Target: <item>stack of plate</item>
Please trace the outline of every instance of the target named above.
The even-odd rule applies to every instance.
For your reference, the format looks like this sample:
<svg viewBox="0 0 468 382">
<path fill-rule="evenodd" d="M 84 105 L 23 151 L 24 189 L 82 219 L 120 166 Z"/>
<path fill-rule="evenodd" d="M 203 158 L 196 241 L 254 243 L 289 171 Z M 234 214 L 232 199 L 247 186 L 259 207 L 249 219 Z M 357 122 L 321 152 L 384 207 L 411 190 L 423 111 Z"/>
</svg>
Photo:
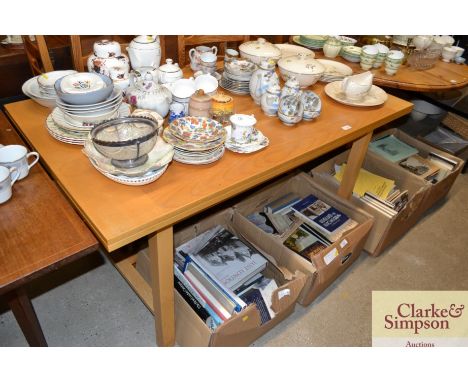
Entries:
<svg viewBox="0 0 468 382">
<path fill-rule="evenodd" d="M 298 36 L 293 36 L 293 41 L 298 44 L 306 47 L 312 49 L 322 49 L 327 39 L 327 35 L 302 35 Z"/>
<path fill-rule="evenodd" d="M 84 149 L 83 151 L 90 161 L 93 166 L 102 174 L 108 178 L 118 183 L 134 186 L 140 186 L 153 182 L 161 176 L 166 170 L 174 154 L 174 150 L 172 146 L 166 143 L 159 137 L 153 149 L 149 152 L 147 161 L 142 165 L 131 168 L 125 168 L 117 167 L 112 164 L 111 160 L 97 151 L 93 144 L 90 133 L 85 140 Z"/>
<path fill-rule="evenodd" d="M 224 144 L 226 137 L 226 131 L 221 124 L 214 120 L 208 118 L 198 117 L 183 117 L 175 120 L 164 130 L 163 137 L 167 142 L 174 146 L 174 160 L 182 163 L 195 165 L 213 163 L 222 157 L 224 153 Z"/>
<path fill-rule="evenodd" d="M 249 86 L 250 80 L 257 67 L 255 64 L 247 60 L 234 60 L 225 64 L 224 71 L 221 76 L 220 85 L 223 89 L 227 90 L 235 94 L 245 95 L 250 93 Z"/>
<path fill-rule="evenodd" d="M 227 134 L 225 145 L 228 150 L 238 153 L 252 153 L 261 150 L 269 145 L 269 139 L 260 131 L 253 127 L 253 133 L 252 133 L 250 142 L 246 143 L 239 143 L 231 139 L 231 124 L 225 127 Z"/>
<path fill-rule="evenodd" d="M 352 75 L 353 71 L 349 66 L 336 61 L 323 59 L 317 59 L 317 61 L 325 67 L 325 71 L 320 80 L 322 82 L 327 82 L 339 81 L 348 76 Z"/>
<path fill-rule="evenodd" d="M 67 120 L 66 116 L 60 108 L 56 107 L 46 120 L 46 127 L 49 134 L 54 138 L 62 142 L 77 145 L 83 145 L 90 131 L 96 125 L 83 122 L 74 122 L 72 123 Z M 125 103 L 121 103 L 116 115 L 121 117 L 130 115 L 130 106 Z"/>
<path fill-rule="evenodd" d="M 30 98 L 39 104 L 46 107 L 50 108 L 54 108 L 56 104 L 57 95 L 54 88 L 54 84 L 56 80 L 60 78 L 69 74 L 78 73 L 74 70 L 65 70 L 63 71 L 58 71 L 46 73 L 29 79 L 23 84 L 22 89 L 23 93 Z"/>
<path fill-rule="evenodd" d="M 341 49 L 340 55 L 345 59 L 348 61 L 356 63 L 360 62 L 360 58 L 361 50 L 363 50 L 359 47 L 353 46 L 346 46 Z"/>
</svg>

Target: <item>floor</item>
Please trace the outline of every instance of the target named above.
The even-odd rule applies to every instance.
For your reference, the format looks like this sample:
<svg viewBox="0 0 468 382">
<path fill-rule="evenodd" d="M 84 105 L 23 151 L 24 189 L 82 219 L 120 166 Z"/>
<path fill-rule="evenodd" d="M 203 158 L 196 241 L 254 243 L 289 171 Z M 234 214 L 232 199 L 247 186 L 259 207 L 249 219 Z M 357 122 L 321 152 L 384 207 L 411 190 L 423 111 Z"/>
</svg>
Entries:
<svg viewBox="0 0 468 382">
<path fill-rule="evenodd" d="M 297 306 L 295 312 L 287 319 L 254 343 L 253 346 L 371 346 L 371 290 L 468 290 L 468 237 L 466 227 L 468 216 L 468 173 L 459 176 L 447 199 L 439 203 L 426 213 L 419 223 L 394 245 L 377 258 L 371 258 L 364 253 L 324 294 L 308 307 Z M 108 260 L 96 254 L 52 273 L 29 286 L 30 294 L 49 346 L 155 346 L 154 326 L 151 314 Z M 27 346 L 25 339 L 6 305 L 0 302 L 0 346 Z"/>
</svg>

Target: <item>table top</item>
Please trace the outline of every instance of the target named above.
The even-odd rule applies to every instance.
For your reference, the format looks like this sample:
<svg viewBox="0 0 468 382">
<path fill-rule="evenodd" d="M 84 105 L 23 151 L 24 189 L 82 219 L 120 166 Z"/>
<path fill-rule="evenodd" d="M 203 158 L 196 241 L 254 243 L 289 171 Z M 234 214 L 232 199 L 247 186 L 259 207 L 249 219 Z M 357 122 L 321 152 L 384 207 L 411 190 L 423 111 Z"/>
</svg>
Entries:
<svg viewBox="0 0 468 382">
<path fill-rule="evenodd" d="M 468 65 L 459 65 L 455 63 L 446 63 L 439 59 L 433 68 L 426 70 L 416 70 L 406 65 L 401 66 L 395 75 L 390 76 L 385 73 L 384 64 L 379 68 L 370 70 L 374 75 L 374 84 L 380 86 L 413 91 L 424 91 L 429 92 L 447 90 L 461 88 L 468 86 Z M 346 60 L 341 57 L 331 59 L 345 64 L 352 68 L 355 74 L 363 72 L 359 63 L 353 63 Z M 314 51 L 316 58 L 330 59 L 323 55 L 322 51 Z"/>
<path fill-rule="evenodd" d="M 5 105 L 7 112 L 28 141 L 40 154 L 45 165 L 106 248 L 111 251 L 142 237 L 170 226 L 186 218 L 303 164 L 323 154 L 361 137 L 381 126 L 410 112 L 412 104 L 390 95 L 384 105 L 367 108 L 352 107 L 340 104 L 325 96 L 323 84 L 316 84 L 311 88 L 322 98 L 322 113 L 316 120 L 308 122 L 304 121 L 293 127 L 284 126 L 277 117 L 267 117 L 249 96 L 234 96 L 236 113 L 254 114 L 258 122 L 256 127 L 270 139 L 270 144 L 267 148 L 253 154 L 239 154 L 227 151 L 220 160 L 212 164 L 197 166 L 183 164 L 173 161 L 161 178 L 148 185 L 135 187 L 118 184 L 106 178 L 94 169 L 79 147 L 59 142 L 50 137 L 45 128 L 45 119 L 51 111 L 29 100 Z"/>
<path fill-rule="evenodd" d="M 0 206 L 0 292 L 4 293 L 41 274 L 65 264 L 96 249 L 99 244 L 96 239 L 39 163 L 30 170 L 29 176 L 14 183 L 12 198 Z M 24 144 L 2 112 L 0 112 L 0 144 Z"/>
</svg>

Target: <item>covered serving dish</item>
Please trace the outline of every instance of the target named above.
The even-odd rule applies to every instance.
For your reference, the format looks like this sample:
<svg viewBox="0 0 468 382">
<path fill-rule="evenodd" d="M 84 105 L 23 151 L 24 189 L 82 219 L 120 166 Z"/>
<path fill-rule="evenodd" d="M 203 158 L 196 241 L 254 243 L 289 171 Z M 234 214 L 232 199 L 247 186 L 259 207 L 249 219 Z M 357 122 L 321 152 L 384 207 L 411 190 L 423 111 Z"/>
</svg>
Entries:
<svg viewBox="0 0 468 382">
<path fill-rule="evenodd" d="M 264 60 L 273 59 L 276 63 L 281 57 L 281 50 L 271 43 L 266 41 L 264 38 L 258 38 L 257 41 L 249 41 L 242 44 L 239 47 L 240 52 L 242 57 L 247 59 L 258 65 Z"/>
<path fill-rule="evenodd" d="M 290 77 L 295 77 L 299 83 L 300 87 L 303 88 L 307 87 L 317 82 L 325 72 L 325 67 L 311 56 L 301 53 L 295 56 L 291 56 L 283 58 L 278 61 L 278 66 L 282 77 L 286 82 Z"/>
</svg>

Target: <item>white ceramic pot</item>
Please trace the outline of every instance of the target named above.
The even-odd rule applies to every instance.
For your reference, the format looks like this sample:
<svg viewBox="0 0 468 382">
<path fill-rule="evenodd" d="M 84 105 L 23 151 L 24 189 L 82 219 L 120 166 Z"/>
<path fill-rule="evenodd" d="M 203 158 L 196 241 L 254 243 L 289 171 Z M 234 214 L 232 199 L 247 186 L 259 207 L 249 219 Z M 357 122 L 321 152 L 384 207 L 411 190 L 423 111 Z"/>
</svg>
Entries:
<svg viewBox="0 0 468 382">
<path fill-rule="evenodd" d="M 117 41 L 105 40 L 99 40 L 101 41 L 96 41 L 93 45 L 93 51 L 95 56 L 100 58 L 104 58 L 120 56 L 121 54 L 121 49 L 120 45 Z"/>
<path fill-rule="evenodd" d="M 166 64 L 160 66 L 158 72 L 158 79 L 161 84 L 168 83 L 172 83 L 178 80 L 183 78 L 183 73 L 177 62 L 174 64 L 172 59 L 166 59 Z"/>
<path fill-rule="evenodd" d="M 325 67 L 312 57 L 308 55 L 300 53 L 299 55 L 283 58 L 278 61 L 278 66 L 282 77 L 286 82 L 290 77 L 295 77 L 301 88 L 304 88 L 314 84 L 319 80 L 325 71 Z"/>
<path fill-rule="evenodd" d="M 281 50 L 274 45 L 268 42 L 263 38 L 258 38 L 258 41 L 251 41 L 245 42 L 239 46 L 241 57 L 245 58 L 258 65 L 263 61 L 269 59 L 273 59 L 276 63 L 281 57 Z"/>
<path fill-rule="evenodd" d="M 137 69 L 143 67 L 151 67 L 158 68 L 160 64 L 161 56 L 161 50 L 159 37 L 156 35 L 142 35 L 134 38 L 127 49 L 133 69 Z"/>
<path fill-rule="evenodd" d="M 250 79 L 249 86 L 250 94 L 256 104 L 260 105 L 262 96 L 267 90 L 270 86 L 275 84 L 279 84 L 279 79 L 275 71 L 276 66 L 274 60 L 266 60 L 261 62 L 259 68 L 255 71 Z"/>
</svg>

